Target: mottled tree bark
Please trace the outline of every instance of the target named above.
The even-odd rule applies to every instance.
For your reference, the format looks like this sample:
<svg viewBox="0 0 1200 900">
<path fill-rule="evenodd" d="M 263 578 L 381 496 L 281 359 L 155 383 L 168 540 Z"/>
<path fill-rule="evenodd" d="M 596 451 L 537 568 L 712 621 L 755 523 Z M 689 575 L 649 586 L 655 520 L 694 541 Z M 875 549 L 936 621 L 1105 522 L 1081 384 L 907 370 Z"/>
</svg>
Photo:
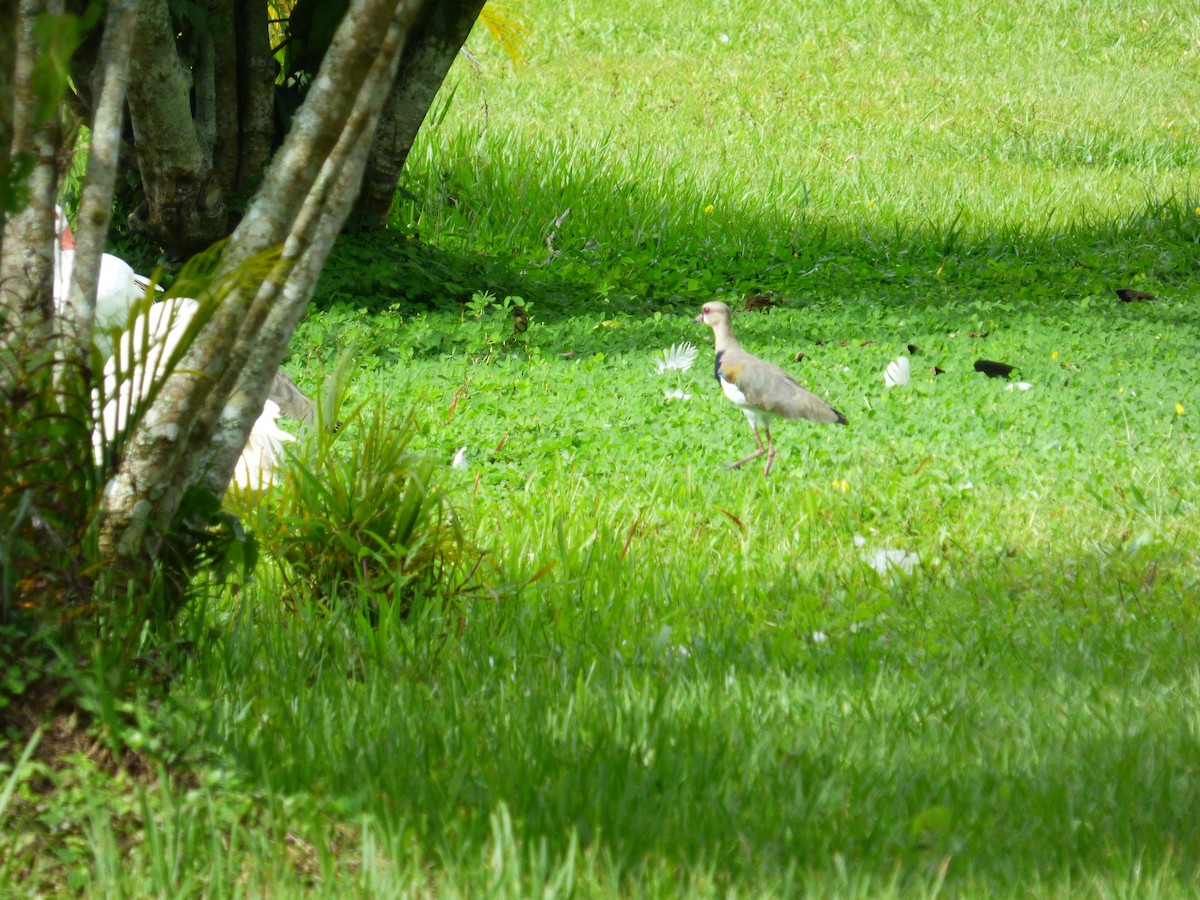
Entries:
<svg viewBox="0 0 1200 900">
<path fill-rule="evenodd" d="M 220 495 L 230 480 L 246 438 L 262 408 L 263 399 L 317 283 L 319 276 L 358 194 L 382 108 L 391 87 L 401 56 L 399 50 L 418 4 L 408 3 L 401 9 L 359 95 L 353 113 L 325 164 L 298 220 L 312 223 L 306 245 L 278 299 L 268 307 L 262 326 L 255 331 L 243 330 L 238 339 L 248 360 L 240 372 L 233 396 L 242 402 L 230 402 L 222 408 L 211 463 L 203 468 L 208 472 L 205 488 Z"/>
<path fill-rule="evenodd" d="M 146 203 L 131 220 L 132 225 L 164 246 L 188 255 L 201 251 L 226 234 L 227 226 L 225 199 L 216 191 L 210 191 L 211 149 L 203 145 L 192 114 L 191 77 L 178 54 L 167 0 L 143 0 L 137 18 L 130 70 L 129 109 Z"/>
<path fill-rule="evenodd" d="M 201 154 L 201 170 L 209 174 L 212 170 L 216 139 L 218 115 L 216 97 L 216 53 L 213 34 L 209 31 L 199 31 L 192 37 L 193 58 L 190 65 L 192 109 L 192 116 L 196 131 L 197 144 Z"/>
<path fill-rule="evenodd" d="M 222 196 L 231 202 L 238 192 L 239 148 L 239 65 L 233 0 L 209 0 L 209 18 L 215 23 L 212 44 L 214 77 L 213 94 L 215 104 L 213 144 L 213 180 Z M 266 7 L 259 3 L 244 3 L 239 5 Z"/>
<path fill-rule="evenodd" d="M 448 0 L 426 5 L 408 40 L 392 91 L 385 106 L 370 156 L 362 188 L 351 221 L 362 231 L 384 228 L 399 177 L 417 134 L 432 103 L 460 49 L 467 39 L 486 0 Z"/>
<path fill-rule="evenodd" d="M 236 219 L 234 212 L 258 185 L 279 139 L 275 106 L 278 65 L 270 52 L 267 3 L 200 0 L 207 15 L 203 26 L 182 15 L 173 21 L 168 0 L 144 0 L 133 51 L 129 103 L 137 166 L 146 198 L 129 218 L 129 224 L 178 259 L 199 252 L 225 236 Z M 484 0 L 433 0 L 424 3 L 403 57 L 372 150 L 363 187 L 351 219 L 360 229 L 384 226 L 400 172 L 435 95 L 484 4 Z M 89 40 L 78 57 L 74 72 L 81 103 L 90 113 L 99 90 L 90 76 L 99 41 Z"/>
<path fill-rule="evenodd" d="M 16 40 L 11 148 L 15 153 L 30 154 L 34 167 L 26 183 L 29 191 L 29 205 L 21 214 L 7 220 L 0 258 L 0 306 L 15 316 L 15 325 L 30 348 L 50 348 L 52 339 L 54 318 L 52 283 L 54 262 L 53 258 L 54 210 L 58 170 L 57 159 L 61 138 L 57 116 L 50 116 L 43 122 L 36 121 L 35 94 L 31 79 L 39 48 L 34 32 L 34 22 L 39 15 L 62 12 L 62 3 L 57 0 L 21 0 Z"/>
</svg>

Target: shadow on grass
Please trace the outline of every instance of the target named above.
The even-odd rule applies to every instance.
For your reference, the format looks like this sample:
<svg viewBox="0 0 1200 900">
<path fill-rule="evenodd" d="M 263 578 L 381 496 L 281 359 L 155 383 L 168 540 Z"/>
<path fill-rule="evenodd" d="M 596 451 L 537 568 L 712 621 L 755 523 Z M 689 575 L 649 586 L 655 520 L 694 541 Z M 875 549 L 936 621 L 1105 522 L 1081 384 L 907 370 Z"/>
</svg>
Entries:
<svg viewBox="0 0 1200 900">
<path fill-rule="evenodd" d="M 314 310 L 336 308 L 370 327 L 372 313 L 391 316 L 378 332 L 380 346 L 409 349 L 416 358 L 458 351 L 469 344 L 466 305 L 476 292 L 524 298 L 537 325 L 553 327 L 578 316 L 598 321 L 663 314 L 680 323 L 672 332 L 687 333 L 686 321 L 709 299 L 723 298 L 737 309 L 749 294 L 771 293 L 781 305 L 771 315 L 801 310 L 818 320 L 823 309 L 867 323 L 880 316 L 925 317 L 937 328 L 959 317 L 982 316 L 1000 322 L 1024 312 L 1100 328 L 1097 338 L 1148 322 L 1175 329 L 1197 327 L 1188 287 L 1200 270 L 1200 218 L 1190 197 L 1153 198 L 1118 222 L 1093 222 L 1038 229 L 1010 225 L 987 234 L 965 235 L 954 226 L 870 226 L 811 218 L 802 211 L 789 223 L 750 209 L 727 209 L 723 225 L 668 211 L 700 208 L 701 201 L 683 189 L 665 206 L 649 200 L 640 205 L 636 189 L 606 184 L 602 176 L 586 182 L 552 181 L 542 188 L 547 198 L 614 198 L 605 218 L 607 233 L 572 232 L 566 225 L 550 253 L 545 242 L 552 224 L 532 222 L 538 211 L 515 210 L 503 191 L 515 178 L 481 165 L 471 178 L 446 172 L 436 177 L 471 186 L 425 185 L 430 201 L 406 211 L 410 220 L 434 223 L 423 236 L 403 229 L 339 240 L 314 298 Z M 645 351 L 646 335 L 617 328 L 573 336 L 571 348 L 577 355 Z M 1121 303 L 1114 290 L 1131 286 L 1157 295 L 1158 301 Z M 428 317 L 419 336 L 405 330 L 420 313 Z M 546 348 L 564 350 L 551 338 Z"/>
<path fill-rule="evenodd" d="M 1025 562 L 1022 594 L 1010 592 L 1008 571 L 969 573 L 953 586 L 945 609 L 929 603 L 919 578 L 894 591 L 893 605 L 868 626 L 813 642 L 806 629 L 767 642 L 751 622 L 725 621 L 724 632 L 697 636 L 684 651 L 666 644 L 585 646 L 562 632 L 588 627 L 566 596 L 479 615 L 458 642 L 434 654 L 436 622 L 382 634 L 349 636 L 337 621 L 300 641 L 271 664 L 276 648 L 251 635 L 241 651 L 266 664 L 270 681 L 236 685 L 274 727 L 225 735 L 228 759 L 255 780 L 285 794 L 318 792 L 352 814 L 367 813 L 452 859 L 483 858 L 492 816 L 503 802 L 526 845 L 566 855 L 571 840 L 602 846 L 620 872 L 634 876 L 648 863 L 716 871 L 722 883 L 746 885 L 785 879 L 792 870 L 833 873 L 840 864 L 882 883 L 924 884 L 950 858 L 948 887 L 960 881 L 1002 887 L 1166 869 L 1193 884 L 1198 873 L 1186 849 L 1200 842 L 1194 706 L 1200 685 L 1195 607 L 1165 576 L 1158 595 L 1141 582 L 1142 568 L 1111 575 L 1126 585 L 1097 583 L 1095 596 L 1083 599 L 1062 581 L 1062 561 Z M 575 621 L 555 633 L 555 614 Z"/>
<path fill-rule="evenodd" d="M 1052 225 L 1006 224 L 987 234 L 964 234 L 956 222 L 940 225 L 836 220 L 801 209 L 783 221 L 775 212 L 724 204 L 719 219 L 695 213 L 706 201 L 682 185 L 664 199 L 662 184 L 645 193 L 626 181 L 611 184 L 602 173 L 573 179 L 550 159 L 528 159 L 526 171 L 514 173 L 473 157 L 451 171 L 418 174 L 414 190 L 428 200 L 409 203 L 397 217 L 422 224 L 378 234 L 340 239 L 314 300 L 318 308 L 338 301 L 369 311 L 396 305 L 401 313 L 457 311 L 477 291 L 521 296 L 538 304 L 538 314 L 548 319 L 594 311 L 598 306 L 625 313 L 689 309 L 721 292 L 735 298 L 770 291 L 806 304 L 866 296 L 879 305 L 904 306 L 978 300 L 1016 303 L 1096 295 L 1111 299 L 1115 288 L 1132 287 L 1172 295 L 1194 278 L 1200 265 L 1200 219 L 1191 196 L 1152 197 L 1118 221 L 1093 221 Z M 537 180 L 537 193 L 527 202 L 544 204 L 541 208 L 517 207 L 513 197 Z M 574 207 L 575 214 L 556 227 L 556 211 Z M 589 217 L 582 209 L 588 204 L 603 207 Z"/>
</svg>

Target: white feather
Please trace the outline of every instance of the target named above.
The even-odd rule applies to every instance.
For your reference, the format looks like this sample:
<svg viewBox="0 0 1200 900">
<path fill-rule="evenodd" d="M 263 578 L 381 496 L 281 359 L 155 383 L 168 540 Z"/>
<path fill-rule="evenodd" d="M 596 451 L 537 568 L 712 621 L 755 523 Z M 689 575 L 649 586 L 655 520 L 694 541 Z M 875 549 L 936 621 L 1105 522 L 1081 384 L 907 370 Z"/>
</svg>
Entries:
<svg viewBox="0 0 1200 900">
<path fill-rule="evenodd" d="M 676 370 L 685 371 L 691 368 L 698 354 L 698 349 L 689 342 L 675 344 L 661 352 L 661 358 L 655 360 L 656 370 L 660 374 L 668 370 Z"/>
<path fill-rule="evenodd" d="M 719 377 L 720 385 L 726 397 L 733 403 L 745 411 L 749 408 L 749 404 L 744 394 L 738 386 L 734 383 L 725 379 L 722 373 Z"/>
<path fill-rule="evenodd" d="M 197 301 L 188 298 L 173 298 L 161 303 L 152 304 L 144 313 L 136 318 L 131 329 L 121 334 L 114 353 L 106 362 L 104 370 L 104 397 L 106 401 L 102 414 L 103 432 L 94 434 L 94 443 L 99 444 L 123 431 L 135 405 L 147 397 L 154 383 L 164 376 L 167 364 L 178 345 L 198 307 Z"/>
<path fill-rule="evenodd" d="M 867 554 L 867 562 L 869 566 L 882 576 L 894 570 L 906 574 L 911 574 L 919 563 L 920 559 L 918 553 L 901 549 L 881 549 L 874 550 Z"/>
<path fill-rule="evenodd" d="M 885 385 L 889 387 L 901 386 L 905 385 L 909 382 L 911 374 L 911 369 L 909 357 L 901 356 L 888 364 L 884 375 Z"/>
</svg>

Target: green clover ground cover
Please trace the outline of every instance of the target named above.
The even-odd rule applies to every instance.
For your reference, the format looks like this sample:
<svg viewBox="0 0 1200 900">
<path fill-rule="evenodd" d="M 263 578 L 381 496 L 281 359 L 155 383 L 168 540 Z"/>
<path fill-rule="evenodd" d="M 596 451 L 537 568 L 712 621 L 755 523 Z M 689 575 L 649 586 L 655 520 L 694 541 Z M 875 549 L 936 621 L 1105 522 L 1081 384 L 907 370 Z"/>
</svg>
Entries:
<svg viewBox="0 0 1200 900">
<path fill-rule="evenodd" d="M 202 614 L 217 629 L 146 726 L 163 773 L 144 787 L 99 778 L 80 763 L 33 826 L 57 856 L 2 878 L 130 893 L 349 892 L 512 896 L 594 894 L 1194 896 L 1200 859 L 1200 692 L 1197 300 L 1200 22 L 1185 6 L 884 4 L 847 1 L 799 10 L 738 3 L 627 9 L 586 1 L 527 6 L 536 39 L 526 65 L 511 71 L 487 41 L 472 41 L 483 73 L 461 60 L 447 84 L 456 90 L 414 152 L 391 233 L 338 246 L 288 366 L 312 389 L 348 347 L 359 352 L 354 395 L 415 413 L 414 446 L 433 457 L 470 540 L 489 551 L 470 595 L 452 605 L 418 599 L 405 619 L 283 608 L 274 570 Z M 848 429 L 780 423 L 773 475 L 720 467 L 753 449 L 753 435 L 713 382 L 711 332 L 690 321 L 704 302 L 765 292 L 780 304 L 733 319 L 744 346 L 786 368 L 848 415 Z M 700 349 L 692 369 L 656 371 L 663 349 L 688 340 Z M 884 369 L 900 354 L 911 357 L 911 382 L 888 389 Z M 1010 381 L 975 372 L 979 358 L 1018 366 Z M 1113 291 L 1128 286 L 1158 299 L 1122 304 Z M 512 307 L 527 311 L 529 328 L 514 332 Z"/>
</svg>

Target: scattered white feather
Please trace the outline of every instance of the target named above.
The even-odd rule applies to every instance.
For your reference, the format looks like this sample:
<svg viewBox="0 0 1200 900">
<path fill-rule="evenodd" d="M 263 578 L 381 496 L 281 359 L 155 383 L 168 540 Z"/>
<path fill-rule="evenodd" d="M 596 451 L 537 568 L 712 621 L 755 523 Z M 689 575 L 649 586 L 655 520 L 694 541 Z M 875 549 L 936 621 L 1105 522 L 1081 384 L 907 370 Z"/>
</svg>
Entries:
<svg viewBox="0 0 1200 900">
<path fill-rule="evenodd" d="M 827 634 L 823 631 L 818 630 L 811 633 L 811 640 L 815 643 L 822 644 L 827 643 L 829 639 Z"/>
<path fill-rule="evenodd" d="M 692 399 L 692 395 L 678 388 L 667 390 L 664 393 L 665 398 L 669 400 L 681 400 L 686 401 Z"/>
<path fill-rule="evenodd" d="M 867 554 L 867 563 L 880 575 L 886 575 L 893 569 L 910 575 L 919 562 L 919 555 L 915 552 L 899 549 L 875 549 Z"/>
<path fill-rule="evenodd" d="M 680 344 L 675 344 L 661 352 L 661 359 L 655 359 L 656 370 L 660 374 L 668 370 L 676 370 L 685 371 L 691 368 L 698 354 L 698 348 L 690 342 Z"/>
<path fill-rule="evenodd" d="M 451 468 L 467 468 L 467 457 L 466 453 L 467 447 L 465 446 L 459 448 L 455 454 L 451 463 Z"/>
<path fill-rule="evenodd" d="M 888 364 L 884 375 L 885 385 L 889 387 L 902 386 L 910 382 L 911 368 L 909 357 L 901 356 Z"/>
<path fill-rule="evenodd" d="M 1029 382 L 1022 381 L 1014 383 L 1010 383 L 1006 386 L 1006 390 L 1010 392 L 1017 391 L 1026 391 L 1031 389 L 1033 385 Z"/>
<path fill-rule="evenodd" d="M 894 571 L 911 574 L 920 561 L 919 555 L 914 552 L 901 549 L 881 549 L 864 550 L 864 557 L 870 567 L 878 574 L 882 576 Z M 865 548 L 868 540 L 862 535 L 857 533 L 853 537 L 853 542 L 856 547 Z"/>
</svg>

